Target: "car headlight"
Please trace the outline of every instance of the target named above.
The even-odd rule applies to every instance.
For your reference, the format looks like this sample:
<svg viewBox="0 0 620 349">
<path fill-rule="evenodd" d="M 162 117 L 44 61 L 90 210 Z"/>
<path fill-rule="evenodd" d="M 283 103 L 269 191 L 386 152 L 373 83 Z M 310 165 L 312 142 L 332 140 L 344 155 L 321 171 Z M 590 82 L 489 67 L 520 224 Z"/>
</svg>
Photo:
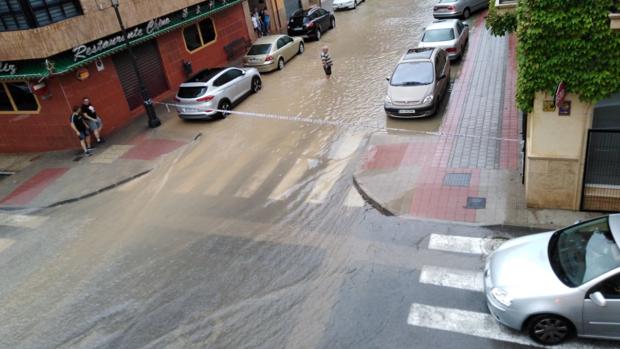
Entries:
<svg viewBox="0 0 620 349">
<path fill-rule="evenodd" d="M 428 104 L 432 102 L 434 97 L 432 94 L 427 96 L 423 99 L 423 104 Z"/>
<path fill-rule="evenodd" d="M 385 103 L 387 104 L 391 104 L 392 102 L 391 98 L 388 96 L 386 96 L 384 100 Z"/>
<path fill-rule="evenodd" d="M 512 304 L 512 300 L 513 300 L 508 293 L 508 292 L 500 288 L 493 288 L 490 293 L 494 298 L 496 300 L 503 305 L 507 307 L 508 307 Z"/>
</svg>

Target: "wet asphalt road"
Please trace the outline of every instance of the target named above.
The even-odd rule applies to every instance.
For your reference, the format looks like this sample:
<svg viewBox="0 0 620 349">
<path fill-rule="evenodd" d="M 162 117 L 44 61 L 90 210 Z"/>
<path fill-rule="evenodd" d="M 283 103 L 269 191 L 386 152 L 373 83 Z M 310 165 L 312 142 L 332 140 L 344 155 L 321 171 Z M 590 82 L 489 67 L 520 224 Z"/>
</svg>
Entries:
<svg viewBox="0 0 620 349">
<path fill-rule="evenodd" d="M 367 131 L 285 121 L 246 118 L 233 115 L 224 121 L 205 123 L 170 121 L 165 127 L 180 134 L 203 133 L 202 139 L 167 158 L 148 176 L 80 203 L 34 213 L 48 219 L 37 228 L 0 227 L 0 238 L 14 243 L 0 251 L 0 348 L 517 348 L 528 346 L 457 333 L 449 328 L 452 320 L 423 315 L 425 326 L 408 324 L 412 303 L 487 314 L 483 293 L 420 281 L 421 271 L 430 266 L 481 272 L 484 262 L 483 255 L 439 250 L 428 246 L 432 235 L 511 238 L 524 232 L 498 232 L 485 228 L 384 217 L 358 198 L 350 180 L 367 138 Z M 381 104 L 387 76 L 404 48 L 414 44 L 424 22 L 430 21 L 430 1 L 368 0 L 355 11 L 337 13 L 337 30 L 326 34 L 321 42 L 332 46 L 336 72 L 333 80 L 325 81 L 319 64 L 317 43 L 308 44 L 306 53 L 289 63 L 284 71 L 264 76 L 265 89 L 239 106 L 238 110 L 297 115 L 321 119 L 370 122 L 386 126 Z M 415 124 L 398 122 L 397 127 L 435 128 L 440 121 L 432 119 Z M 577 342 L 576 347 L 587 347 L 591 342 Z M 613 347 L 607 343 L 593 342 L 601 347 Z M 460 319 L 476 326 L 472 319 Z"/>
</svg>

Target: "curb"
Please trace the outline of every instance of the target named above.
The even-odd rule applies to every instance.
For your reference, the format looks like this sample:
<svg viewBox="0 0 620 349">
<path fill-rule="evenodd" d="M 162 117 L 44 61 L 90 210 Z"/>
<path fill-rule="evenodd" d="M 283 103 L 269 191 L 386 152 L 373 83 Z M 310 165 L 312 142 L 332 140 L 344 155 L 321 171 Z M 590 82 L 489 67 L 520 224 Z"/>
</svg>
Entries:
<svg viewBox="0 0 620 349">
<path fill-rule="evenodd" d="M 398 216 L 393 212 L 389 209 L 385 207 L 377 201 L 370 196 L 364 188 L 359 182 L 356 174 L 353 174 L 352 177 L 354 185 L 358 192 L 366 202 L 367 202 L 374 208 L 381 213 L 386 216 Z"/>
<path fill-rule="evenodd" d="M 94 191 L 80 196 L 62 200 L 57 202 L 52 203 L 41 207 L 17 206 L 12 206 L 0 207 L 0 211 L 14 211 L 30 209 L 44 209 L 51 208 L 83 200 L 94 196 L 110 190 L 131 181 L 143 176 L 151 172 L 154 168 L 150 168 L 116 182 L 112 184 L 99 189 Z"/>
</svg>

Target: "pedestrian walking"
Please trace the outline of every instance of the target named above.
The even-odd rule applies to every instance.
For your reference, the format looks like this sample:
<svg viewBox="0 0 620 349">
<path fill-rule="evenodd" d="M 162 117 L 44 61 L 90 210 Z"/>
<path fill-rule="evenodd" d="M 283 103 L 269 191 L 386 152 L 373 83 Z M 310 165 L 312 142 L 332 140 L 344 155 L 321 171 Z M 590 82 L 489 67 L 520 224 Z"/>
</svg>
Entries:
<svg viewBox="0 0 620 349">
<path fill-rule="evenodd" d="M 257 37 L 261 37 L 262 35 L 260 27 L 260 22 L 258 12 L 256 8 L 251 18 L 253 27 Z"/>
<path fill-rule="evenodd" d="M 82 101 L 81 111 L 84 116 L 89 127 L 92 132 L 95 136 L 97 143 L 102 143 L 105 141 L 101 137 L 101 130 L 103 125 L 102 120 L 98 114 L 93 106 L 92 106 L 88 97 L 84 97 Z"/>
<path fill-rule="evenodd" d="M 70 118 L 70 126 L 78 137 L 83 151 L 85 156 L 91 156 L 91 142 L 89 128 L 84 117 L 81 106 L 76 106 L 73 108 L 73 112 Z"/>
<path fill-rule="evenodd" d="M 270 18 L 268 12 L 264 9 L 263 8 L 260 12 L 260 17 L 262 24 L 262 32 L 264 36 L 269 34 L 269 28 Z"/>
<path fill-rule="evenodd" d="M 333 62 L 331 57 L 328 51 L 330 51 L 329 50 L 328 46 L 323 46 L 322 50 L 321 55 L 320 55 L 324 71 L 328 80 L 331 76 L 332 72 L 332 68 Z"/>
</svg>

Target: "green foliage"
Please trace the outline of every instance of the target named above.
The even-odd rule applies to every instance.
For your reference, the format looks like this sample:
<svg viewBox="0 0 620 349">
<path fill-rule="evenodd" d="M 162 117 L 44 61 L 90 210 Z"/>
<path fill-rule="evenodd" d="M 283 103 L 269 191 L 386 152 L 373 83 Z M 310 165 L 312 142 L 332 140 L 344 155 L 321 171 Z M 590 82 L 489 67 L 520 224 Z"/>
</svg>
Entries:
<svg viewBox="0 0 620 349">
<path fill-rule="evenodd" d="M 525 111 L 531 111 L 535 93 L 539 91 L 553 92 L 559 82 L 564 81 L 568 92 L 578 94 L 583 102 L 594 103 L 620 90 L 620 33 L 612 32 L 608 16 L 613 0 L 586 1 L 582 0 L 520 0 L 517 9 L 518 64 L 517 101 L 518 107 Z"/>
<path fill-rule="evenodd" d="M 512 13 L 507 13 L 502 15 L 498 15 L 495 6 L 495 0 L 489 0 L 489 7 L 488 14 L 485 25 L 491 32 L 495 36 L 503 36 L 507 33 L 511 33 L 515 31 L 517 27 L 517 18 L 516 14 Z"/>
</svg>

